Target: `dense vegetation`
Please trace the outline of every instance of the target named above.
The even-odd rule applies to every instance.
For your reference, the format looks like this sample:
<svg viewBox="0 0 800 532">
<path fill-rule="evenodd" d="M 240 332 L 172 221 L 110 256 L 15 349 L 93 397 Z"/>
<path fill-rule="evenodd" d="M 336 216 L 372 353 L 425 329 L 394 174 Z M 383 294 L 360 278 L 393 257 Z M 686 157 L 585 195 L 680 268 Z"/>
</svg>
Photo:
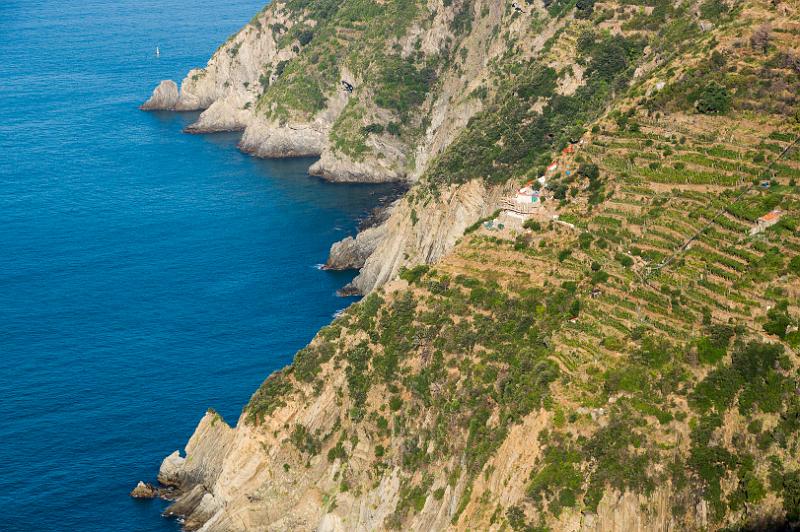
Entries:
<svg viewBox="0 0 800 532">
<path fill-rule="evenodd" d="M 576 61 L 586 64 L 586 83 L 569 96 L 558 94 L 556 90 L 559 74 L 552 68 L 539 65 L 536 60 L 518 66 L 504 82 L 495 99 L 484 111 L 472 118 L 467 128 L 440 158 L 429 172 L 429 179 L 436 184 L 443 182 L 462 182 L 480 176 L 491 182 L 503 182 L 512 177 L 541 171 L 549 162 L 552 151 L 559 151 L 571 142 L 577 142 L 583 134 L 585 125 L 600 114 L 611 97 L 624 88 L 633 70 L 632 66 L 645 45 L 640 39 L 585 32 L 578 43 Z M 536 103 L 544 101 L 544 107 L 538 112 Z"/>
</svg>

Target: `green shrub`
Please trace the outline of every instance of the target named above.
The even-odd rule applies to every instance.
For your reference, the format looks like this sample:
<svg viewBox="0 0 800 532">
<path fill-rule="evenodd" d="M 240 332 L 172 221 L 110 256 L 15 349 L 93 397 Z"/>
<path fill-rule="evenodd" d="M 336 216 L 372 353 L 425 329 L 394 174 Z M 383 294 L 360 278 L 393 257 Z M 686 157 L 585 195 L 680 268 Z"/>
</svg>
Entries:
<svg viewBox="0 0 800 532">
<path fill-rule="evenodd" d="M 290 436 L 290 441 L 300 452 L 308 454 L 312 456 L 319 454 L 321 447 L 321 442 L 309 432 L 305 426 L 301 424 L 297 424 Z"/>
<path fill-rule="evenodd" d="M 796 275 L 800 275 L 800 255 L 798 255 L 789 260 L 788 268 L 790 272 Z"/>
<path fill-rule="evenodd" d="M 535 231 L 541 231 L 541 225 L 538 221 L 531 219 L 527 219 L 523 224 L 523 228 Z M 800 274 L 800 257 L 798 257 L 798 269 L 797 273 Z"/>
<path fill-rule="evenodd" d="M 420 68 L 415 64 L 412 58 L 404 58 L 397 55 L 384 57 L 381 62 L 375 94 L 375 103 L 381 107 L 396 111 L 403 121 L 412 107 L 421 105 L 435 80 L 436 72 L 432 64 Z"/>
<path fill-rule="evenodd" d="M 594 10 L 595 0 L 577 0 L 575 5 L 576 9 L 575 18 L 580 19 L 586 19 L 590 18 Z"/>
<path fill-rule="evenodd" d="M 524 511 L 517 505 L 509 507 L 506 511 L 506 518 L 512 530 L 516 532 L 524 532 L 530 529 L 526 521 Z"/>
<path fill-rule="evenodd" d="M 390 398 L 389 405 L 391 411 L 397 411 L 401 409 L 403 404 L 403 402 L 402 398 L 396 395 Z"/>
<path fill-rule="evenodd" d="M 381 134 L 384 130 L 384 125 L 373 123 L 368 125 L 361 128 L 361 132 L 365 135 L 376 134 Z"/>
<path fill-rule="evenodd" d="M 615 258 L 622 266 L 627 268 L 631 267 L 634 263 L 633 259 L 629 256 L 625 254 L 621 253 L 616 253 Z"/>
<path fill-rule="evenodd" d="M 579 175 L 581 175 L 585 177 L 591 181 L 598 179 L 600 174 L 599 172 L 599 168 L 596 164 L 590 163 L 581 163 L 577 171 Z"/>
<path fill-rule="evenodd" d="M 257 424 L 263 422 L 265 417 L 272 414 L 275 409 L 285 406 L 286 402 L 283 397 L 291 392 L 293 388 L 291 383 L 288 378 L 288 370 L 284 369 L 274 373 L 268 377 L 255 393 L 252 397 L 247 407 L 248 415 L 248 421 Z"/>
<path fill-rule="evenodd" d="M 320 342 L 301 349 L 295 356 L 293 367 L 295 377 L 299 380 L 305 382 L 312 382 L 321 370 L 321 365 L 328 361 L 332 357 L 335 352 L 335 347 L 331 344 L 327 342 Z"/>
<path fill-rule="evenodd" d="M 346 357 L 348 364 L 346 371 L 348 387 L 352 405 L 349 416 L 356 421 L 360 421 L 363 417 L 365 413 L 365 407 L 367 395 L 371 386 L 370 377 L 368 373 L 368 364 L 370 357 L 370 351 L 369 346 L 366 342 L 362 342 L 346 352 Z"/>
<path fill-rule="evenodd" d="M 574 493 L 581 488 L 583 478 L 579 468 L 582 456 L 576 450 L 569 447 L 555 446 L 549 446 L 545 451 L 543 459 L 544 464 L 533 476 L 527 488 L 528 496 L 537 502 L 549 501 L 549 511 L 555 515 L 559 516 L 562 505 L 559 499 L 559 494 L 565 491 L 571 492 L 574 501 Z"/>
<path fill-rule="evenodd" d="M 800 469 L 786 473 L 783 477 L 782 482 L 782 490 L 783 506 L 786 513 L 787 521 L 794 522 L 800 521 Z"/>
<path fill-rule="evenodd" d="M 727 349 L 734 334 L 733 328 L 727 325 L 719 324 L 709 325 L 706 329 L 707 336 L 699 338 L 697 342 L 698 357 L 699 361 L 705 364 L 714 364 L 721 360 L 727 353 Z"/>
<path fill-rule="evenodd" d="M 728 112 L 732 104 L 731 96 L 727 88 L 714 80 L 691 94 L 690 98 L 694 100 L 695 104 L 695 109 L 702 114 L 723 114 Z"/>
<path fill-rule="evenodd" d="M 329 463 L 333 463 L 337 459 L 344 461 L 347 457 L 342 441 L 338 441 L 336 445 L 329 450 L 327 454 L 327 459 Z"/>
<path fill-rule="evenodd" d="M 426 265 L 418 265 L 410 269 L 403 267 L 401 269 L 399 275 L 400 278 L 407 281 L 410 284 L 415 284 L 430 270 L 430 266 Z"/>
<path fill-rule="evenodd" d="M 792 324 L 792 320 L 788 313 L 788 303 L 784 301 L 776 305 L 767 312 L 767 321 L 763 326 L 764 331 L 770 334 L 777 336 L 783 340 L 785 336 L 787 327 Z"/>
<path fill-rule="evenodd" d="M 724 14 L 728 12 L 728 6 L 721 0 L 705 0 L 700 6 L 700 13 L 703 18 L 707 20 L 716 22 Z"/>
<path fill-rule="evenodd" d="M 591 276 L 591 280 L 592 284 L 601 284 L 606 282 L 609 278 L 609 274 L 602 270 L 599 270 L 594 272 Z"/>
</svg>

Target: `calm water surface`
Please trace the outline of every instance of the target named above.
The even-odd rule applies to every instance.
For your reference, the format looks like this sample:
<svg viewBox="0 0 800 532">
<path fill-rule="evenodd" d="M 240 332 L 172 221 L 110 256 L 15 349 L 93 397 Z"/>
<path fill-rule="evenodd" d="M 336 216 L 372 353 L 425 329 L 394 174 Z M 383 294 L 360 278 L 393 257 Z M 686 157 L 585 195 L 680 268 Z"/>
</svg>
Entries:
<svg viewBox="0 0 800 532">
<path fill-rule="evenodd" d="M 138 479 L 154 479 L 161 458 L 183 445 L 207 407 L 212 406 L 233 423 L 252 392 L 269 373 L 291 361 L 292 354 L 349 302 L 334 295 L 351 277 L 317 270 L 332 242 L 354 231 L 356 220 L 387 190 L 368 186 L 328 185 L 305 174 L 310 161 L 258 161 L 237 152 L 235 135 L 191 136 L 179 133 L 193 115 L 142 113 L 136 108 L 161 78 L 179 79 L 192 66 L 204 64 L 214 48 L 262 8 L 262 0 L 0 0 L 0 421 L 0 531 L 130 531 L 177 530 L 177 523 L 160 518 L 161 501 L 133 501 L 126 495 Z M 153 57 L 158 44 L 163 57 Z"/>
</svg>

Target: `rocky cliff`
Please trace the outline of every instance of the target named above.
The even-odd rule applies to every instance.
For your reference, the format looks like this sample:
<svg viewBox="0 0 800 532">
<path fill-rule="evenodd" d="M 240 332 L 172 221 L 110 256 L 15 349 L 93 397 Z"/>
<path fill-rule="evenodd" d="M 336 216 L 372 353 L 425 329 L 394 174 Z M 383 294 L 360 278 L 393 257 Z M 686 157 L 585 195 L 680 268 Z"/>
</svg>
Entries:
<svg viewBox="0 0 800 532">
<path fill-rule="evenodd" d="M 203 418 L 185 451 L 165 458 L 158 480 L 178 495 L 167 514 L 184 516 L 186 528 L 205 530 L 696 530 L 790 526 L 800 521 L 798 276 L 800 272 L 800 160 L 797 156 L 800 28 L 796 4 L 785 2 L 649 2 L 435 0 L 285 1 L 274 1 L 217 51 L 205 69 L 192 71 L 180 86 L 162 81 L 144 109 L 205 110 L 189 131 L 243 130 L 241 149 L 261 157 L 320 156 L 309 172 L 334 181 L 405 181 L 411 186 L 382 222 L 333 245 L 327 268 L 361 270 L 346 292 L 367 295 L 326 328 L 285 368 L 266 379 L 232 428 L 211 411 Z M 523 220 L 497 211 L 524 183 L 538 189 L 539 206 Z"/>
<path fill-rule="evenodd" d="M 186 129 L 194 133 L 243 130 L 240 149 L 259 157 L 321 156 L 308 172 L 332 181 L 354 182 L 415 181 L 423 174 L 430 160 L 447 147 L 484 103 L 478 94 L 491 85 L 490 63 L 507 52 L 506 41 L 519 39 L 530 32 L 525 19 L 512 19 L 508 36 L 497 38 L 497 28 L 509 15 L 508 7 L 492 2 L 463 2 L 446 6 L 434 0 L 427 2 L 407 2 L 368 22 L 377 27 L 360 36 L 378 49 L 367 54 L 354 29 L 341 29 L 355 15 L 343 7 L 336 13 L 311 8 L 301 9 L 296 2 L 274 2 L 216 51 L 206 67 L 190 71 L 179 87 L 172 81 L 162 81 L 142 108 L 146 110 L 204 110 L 197 122 Z M 379 236 L 390 235 L 393 244 L 386 240 L 363 274 L 347 291 L 363 293 L 393 277 L 401 266 L 412 264 L 421 256 L 433 261 L 452 245 L 465 227 L 494 209 L 497 193 L 478 198 L 473 185 L 461 193 L 467 198 L 464 205 L 449 199 L 453 212 L 432 223 L 437 233 L 421 237 L 400 220 L 413 210 L 405 205 L 388 226 L 335 246 L 328 264 L 332 268 L 364 266 L 368 253 L 378 249 Z M 307 79 L 298 70 L 313 67 L 316 56 L 332 46 L 345 47 L 350 55 L 337 51 L 334 64 L 322 79 Z M 554 30 L 549 28 L 523 47 L 525 55 L 542 46 Z M 400 71 L 400 80 L 374 62 L 382 59 Z M 384 39 L 374 31 L 396 25 L 396 37 Z M 305 91 L 318 100 L 314 107 L 293 97 Z M 344 250 L 358 259 L 341 260 Z M 405 258 L 417 240 L 422 246 Z M 363 62 L 373 61 L 365 70 Z M 343 32 L 349 36 L 341 43 Z"/>
<path fill-rule="evenodd" d="M 433 86 L 435 76 L 446 69 L 440 66 L 420 72 L 423 63 L 441 59 L 448 52 L 441 47 L 448 36 L 447 19 L 453 16 L 436 2 L 405 2 L 376 17 L 333 1 L 326 8 L 293 1 L 272 3 L 216 51 L 205 68 L 190 71 L 178 89 L 174 81 L 161 82 L 142 110 L 204 111 L 196 123 L 186 128 L 191 133 L 243 130 L 241 149 L 259 157 L 321 156 L 309 171 L 331 181 L 381 182 L 413 179 L 415 150 L 425 145 L 418 138 L 425 130 L 423 117 L 441 92 Z M 396 61 L 411 79 L 397 78 L 374 61 L 384 56 Z M 430 11 L 436 16 L 432 25 L 425 19 Z M 396 37 L 384 40 L 383 29 Z M 352 24 L 375 26 L 360 30 Z M 413 48 L 418 41 L 424 43 L 420 48 Z"/>
<path fill-rule="evenodd" d="M 477 220 L 491 214 L 499 208 L 501 198 L 510 192 L 510 187 L 499 187 L 489 188 L 481 181 L 473 181 L 463 185 L 451 185 L 434 198 L 419 200 L 413 195 L 405 198 L 393 209 L 388 219 L 379 227 L 359 233 L 355 239 L 347 239 L 332 248 L 330 261 L 334 264 L 350 262 L 347 267 L 360 270 L 358 276 L 343 290 L 348 293 L 365 294 L 395 278 L 402 268 L 411 265 L 434 263 L 444 256 L 464 234 L 465 230 Z M 352 260 L 345 260 L 343 255 Z"/>
<path fill-rule="evenodd" d="M 482 99 L 474 95 L 490 82 L 489 63 L 505 52 L 504 39 L 496 39 L 496 28 L 508 14 L 507 7 L 493 2 L 463 2 L 447 7 L 437 1 L 407 2 L 368 22 L 376 27 L 360 36 L 377 49 L 368 54 L 354 29 L 341 29 L 359 16 L 344 8 L 334 13 L 314 8 L 301 8 L 297 2 L 273 2 L 217 50 L 205 68 L 190 71 L 179 87 L 170 80 L 161 82 L 142 110 L 204 111 L 186 131 L 194 133 L 243 130 L 240 149 L 259 157 L 320 156 L 308 173 L 336 182 L 416 181 L 424 172 L 429 160 L 448 146 L 474 113 L 482 109 Z M 338 269 L 368 266 L 345 293 L 364 293 L 390 279 L 404 266 L 413 265 L 418 259 L 435 260 L 451 247 L 466 226 L 495 209 L 497 192 L 478 197 L 478 189 L 473 184 L 440 204 L 453 212 L 435 212 L 430 231 L 406 223 L 412 208 L 403 202 L 391 222 L 334 246 L 327 267 Z M 308 79 L 299 69 L 315 68 L 316 57 L 333 46 L 347 48 L 348 54 L 337 50 L 331 70 L 319 79 Z M 383 59 L 405 72 L 399 80 L 374 62 Z M 529 32 L 524 20 L 513 20 L 511 27 L 516 38 Z M 387 40 L 374 31 L 393 26 L 396 36 Z M 308 101 L 293 99 L 304 92 L 318 101 L 312 109 Z M 526 48 L 542 45 L 546 39 L 542 36 Z M 423 217 L 436 209 L 418 209 Z"/>
</svg>

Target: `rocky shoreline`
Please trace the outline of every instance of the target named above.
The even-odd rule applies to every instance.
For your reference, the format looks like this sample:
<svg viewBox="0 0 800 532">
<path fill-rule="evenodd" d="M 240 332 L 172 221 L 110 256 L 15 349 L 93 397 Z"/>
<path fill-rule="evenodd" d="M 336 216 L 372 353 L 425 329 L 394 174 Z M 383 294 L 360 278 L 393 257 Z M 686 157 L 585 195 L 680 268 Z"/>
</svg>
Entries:
<svg viewBox="0 0 800 532">
<path fill-rule="evenodd" d="M 340 290 L 340 295 L 363 295 L 391 280 L 404 266 L 435 261 L 451 249 L 466 227 L 495 210 L 504 191 L 474 182 L 450 187 L 420 213 L 403 195 L 410 185 L 408 176 L 387 168 L 386 163 L 345 161 L 331 155 L 325 120 L 319 119 L 312 123 L 278 125 L 269 123 L 248 110 L 234 117 L 221 113 L 233 96 L 227 95 L 216 101 L 201 114 L 196 123 L 189 126 L 187 132 L 196 134 L 224 131 L 244 131 L 238 146 L 245 153 L 264 158 L 321 157 L 309 169 L 309 174 L 334 182 L 383 183 L 398 183 L 398 197 L 393 197 L 390 205 L 379 205 L 370 222 L 362 225 L 356 237 L 348 237 L 333 244 L 324 267 L 331 270 L 360 270 L 355 280 Z M 195 103 L 204 100 L 192 94 L 192 77 L 187 77 L 179 92 L 175 83 L 168 80 L 160 83 L 142 109 L 173 111 L 196 110 Z"/>
<path fill-rule="evenodd" d="M 355 105 L 374 120 L 385 122 L 393 120 L 374 100 L 375 95 L 367 88 L 360 92 L 362 80 L 344 64 L 340 65 L 340 78 L 349 80 L 349 88 L 338 85 L 324 96 L 322 107 L 309 115 L 300 114 L 279 119 L 265 111 L 262 92 L 274 83 L 279 72 L 302 51 L 299 46 L 285 46 L 279 34 L 265 28 L 285 28 L 289 33 L 294 25 L 313 25 L 317 23 L 289 11 L 279 2 L 267 7 L 215 52 L 205 67 L 191 70 L 179 85 L 171 80 L 161 81 L 141 108 L 147 111 L 202 111 L 197 120 L 185 130 L 193 134 L 233 131 L 243 132 L 238 147 L 244 153 L 263 158 L 319 157 L 307 172 L 331 182 L 354 183 L 396 183 L 405 190 L 411 187 L 424 172 L 428 163 L 451 142 L 481 106 L 479 99 L 460 97 L 479 85 L 491 56 L 502 54 L 502 47 L 486 48 L 475 45 L 463 67 L 441 79 L 439 89 L 419 108 L 432 110 L 423 120 L 424 132 L 410 141 L 394 134 L 368 135 L 364 138 L 366 149 L 360 156 L 349 156 L 342 151 L 335 129 L 341 116 Z M 475 220 L 494 210 L 495 194 L 483 189 L 484 197 L 475 197 L 476 190 L 466 186 L 464 195 L 469 198 L 464 205 L 437 203 L 436 208 L 453 209 L 416 224 L 408 223 L 414 207 L 401 199 L 359 229 L 359 234 L 334 244 L 326 263 L 328 269 L 362 269 L 356 280 L 342 290 L 342 294 L 365 294 L 393 278 L 402 267 L 436 260 L 443 255 Z M 446 24 L 452 12 L 436 9 L 436 18 L 423 39 L 417 29 L 401 39 L 398 46 L 408 51 L 419 38 L 426 53 L 434 53 L 447 42 Z M 470 43 L 488 39 L 502 11 L 493 8 L 468 39 Z"/>
<path fill-rule="evenodd" d="M 327 147 L 326 128 L 322 123 L 277 125 L 268 123 L 248 111 L 232 117 L 223 112 L 228 104 L 229 96 L 205 109 L 196 122 L 185 129 L 186 133 L 199 134 L 227 131 L 243 131 L 242 137 L 238 145 L 240 150 L 255 157 L 268 158 L 321 157 L 307 170 L 309 174 L 334 182 L 379 183 L 397 183 L 396 193 L 381 201 L 367 218 L 359 224 L 359 233 L 354 237 L 347 237 L 333 244 L 324 268 L 331 270 L 360 270 L 359 277 L 339 291 L 341 296 L 363 295 L 389 281 L 404 265 L 435 261 L 451 248 L 464 229 L 480 217 L 493 211 L 499 198 L 498 194 L 470 184 L 457 187 L 437 209 L 426 209 L 435 219 L 409 224 L 414 207 L 402 199 L 409 186 L 408 177 L 383 166 L 341 160 L 331 155 Z M 161 82 L 141 109 L 147 111 L 198 111 L 196 103 L 202 100 L 188 92 L 182 86 L 180 91 L 174 82 L 167 80 Z"/>
</svg>

